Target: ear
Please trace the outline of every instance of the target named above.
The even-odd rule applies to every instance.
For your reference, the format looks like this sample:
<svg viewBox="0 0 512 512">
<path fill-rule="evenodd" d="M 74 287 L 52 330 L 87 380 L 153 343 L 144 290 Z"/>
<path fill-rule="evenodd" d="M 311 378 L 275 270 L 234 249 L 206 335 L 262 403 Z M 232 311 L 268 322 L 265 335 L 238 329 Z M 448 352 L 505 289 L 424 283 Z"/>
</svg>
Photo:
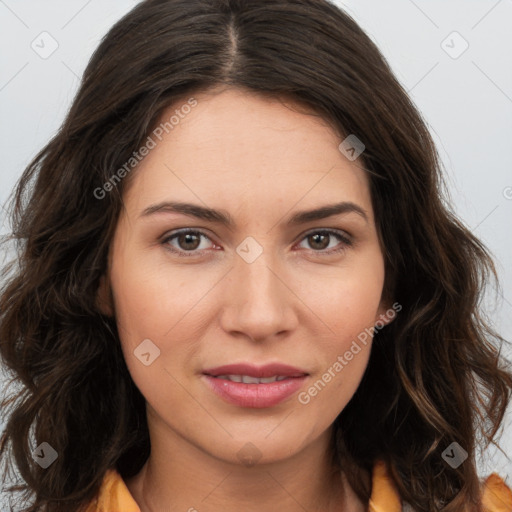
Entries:
<svg viewBox="0 0 512 512">
<path fill-rule="evenodd" d="M 101 313 L 106 316 L 113 317 L 114 315 L 113 299 L 110 285 L 109 280 L 106 275 L 102 275 L 100 279 L 100 283 L 97 291 L 96 300 L 96 306 Z"/>
<path fill-rule="evenodd" d="M 392 322 L 399 312 L 401 311 L 402 307 L 398 302 L 391 303 L 391 301 L 381 301 L 377 314 L 375 318 L 375 327 L 380 329 L 386 325 Z"/>
</svg>

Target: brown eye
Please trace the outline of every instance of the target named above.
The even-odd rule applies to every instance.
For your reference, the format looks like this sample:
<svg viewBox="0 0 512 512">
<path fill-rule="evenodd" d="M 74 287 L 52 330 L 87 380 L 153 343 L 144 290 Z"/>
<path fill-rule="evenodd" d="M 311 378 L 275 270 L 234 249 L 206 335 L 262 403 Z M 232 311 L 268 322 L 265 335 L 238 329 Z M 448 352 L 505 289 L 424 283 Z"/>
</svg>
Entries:
<svg viewBox="0 0 512 512">
<path fill-rule="evenodd" d="M 177 236 L 178 245 L 182 248 L 186 250 L 192 250 L 197 249 L 200 243 L 200 235 L 198 236 L 194 234 L 188 233 L 182 233 Z"/>
<path fill-rule="evenodd" d="M 329 244 L 329 240 L 332 236 L 328 234 L 315 233 L 317 234 L 310 235 L 308 236 L 308 240 L 310 244 L 311 247 L 315 249 L 323 250 L 327 248 Z"/>
<path fill-rule="evenodd" d="M 331 230 L 319 230 L 308 233 L 303 239 L 307 241 L 310 250 L 317 253 L 329 255 L 335 254 L 343 251 L 354 244 L 352 240 L 342 232 Z M 174 233 L 164 238 L 162 242 L 171 252 L 175 253 L 179 256 L 196 256 L 201 254 L 205 247 L 200 249 L 201 241 L 201 237 L 210 240 L 207 234 L 199 230 L 185 229 Z M 338 240 L 338 244 L 335 244 L 329 249 L 332 242 Z"/>
<path fill-rule="evenodd" d="M 321 230 L 317 231 L 311 232 L 305 236 L 303 240 L 307 240 L 309 247 L 315 252 L 331 254 L 340 252 L 345 250 L 353 244 L 350 238 L 340 232 L 332 230 Z M 334 237 L 341 243 L 341 247 L 328 249 L 326 251 Z"/>
<path fill-rule="evenodd" d="M 177 232 L 169 236 L 165 237 L 162 243 L 168 247 L 172 252 L 176 253 L 180 256 L 194 256 L 199 254 L 206 248 L 199 249 L 201 242 L 201 237 L 209 239 L 207 235 L 201 231 L 188 229 Z M 170 242 L 175 240 L 177 241 L 174 245 Z"/>
</svg>

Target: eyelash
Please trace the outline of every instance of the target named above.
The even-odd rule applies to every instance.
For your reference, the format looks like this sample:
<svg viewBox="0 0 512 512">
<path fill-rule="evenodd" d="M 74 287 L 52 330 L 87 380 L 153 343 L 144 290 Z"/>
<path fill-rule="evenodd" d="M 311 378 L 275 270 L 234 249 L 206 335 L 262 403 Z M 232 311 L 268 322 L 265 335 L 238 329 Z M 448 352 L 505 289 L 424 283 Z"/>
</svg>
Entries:
<svg viewBox="0 0 512 512">
<path fill-rule="evenodd" d="M 305 239 L 315 234 L 332 235 L 339 239 L 344 245 L 337 249 L 325 250 L 315 250 L 311 249 L 312 252 L 321 254 L 332 255 L 341 253 L 345 251 L 350 247 L 353 246 L 353 241 L 347 236 L 338 230 L 328 229 L 318 229 L 306 233 L 301 240 L 301 242 Z M 200 230 L 191 228 L 186 228 L 173 233 L 162 240 L 162 245 L 168 246 L 166 249 L 180 257 L 191 257 L 196 256 L 202 252 L 195 250 L 191 251 L 183 251 L 172 248 L 169 243 L 171 240 L 181 235 L 190 233 L 193 234 L 198 234 L 210 239 L 210 237 L 204 232 Z"/>
</svg>

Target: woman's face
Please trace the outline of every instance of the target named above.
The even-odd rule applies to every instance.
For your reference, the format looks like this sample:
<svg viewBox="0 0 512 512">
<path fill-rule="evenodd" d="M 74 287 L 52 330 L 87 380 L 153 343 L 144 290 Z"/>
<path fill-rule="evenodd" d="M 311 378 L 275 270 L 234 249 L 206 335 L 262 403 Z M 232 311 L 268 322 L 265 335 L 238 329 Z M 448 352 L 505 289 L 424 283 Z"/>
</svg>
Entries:
<svg viewBox="0 0 512 512">
<path fill-rule="evenodd" d="M 342 141 L 319 117 L 295 112 L 278 102 L 232 88 L 218 94 L 196 94 L 192 109 L 176 104 L 161 117 L 164 124 L 178 110 L 173 122 L 151 136 L 156 144 L 133 172 L 124 196 L 124 205 L 111 247 L 108 275 L 123 351 L 131 376 L 147 401 L 149 429 L 227 462 L 283 460 L 327 438 L 329 428 L 356 391 L 367 364 L 372 340 L 365 333 L 379 320 L 386 322 L 388 305 L 381 303 L 384 279 L 384 262 L 374 221 L 367 177 L 360 159 L 351 161 L 337 148 Z M 340 213 L 323 218 L 302 213 L 345 202 Z M 171 203 L 187 203 L 193 206 L 174 211 Z M 273 383 L 256 380 L 256 376 L 280 378 Z M 248 365 L 244 367 L 221 369 L 224 365 Z M 196 217 L 193 212 L 219 211 Z M 185 228 L 192 230 L 189 235 L 178 233 Z M 276 364 L 292 367 L 267 367 Z"/>
</svg>

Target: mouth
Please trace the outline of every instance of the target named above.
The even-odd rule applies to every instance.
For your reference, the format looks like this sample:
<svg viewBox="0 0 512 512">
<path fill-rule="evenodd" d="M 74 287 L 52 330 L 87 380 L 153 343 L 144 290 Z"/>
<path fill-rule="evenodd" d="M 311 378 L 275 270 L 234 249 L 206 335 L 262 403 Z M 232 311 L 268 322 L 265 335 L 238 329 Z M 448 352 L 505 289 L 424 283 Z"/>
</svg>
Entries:
<svg viewBox="0 0 512 512">
<path fill-rule="evenodd" d="M 254 378 L 258 379 L 275 378 L 279 379 L 293 377 L 301 377 L 309 374 L 304 370 L 296 367 L 281 363 L 272 363 L 259 366 L 249 363 L 237 363 L 210 368 L 203 371 L 203 374 L 209 375 L 214 377 L 227 378 Z M 234 380 L 235 382 L 258 383 L 246 380 Z"/>
<path fill-rule="evenodd" d="M 211 376 L 215 378 L 227 380 L 234 382 L 249 384 L 266 384 L 270 383 L 284 380 L 290 378 L 297 378 L 299 377 L 279 376 L 277 375 L 269 377 L 260 378 L 247 375 L 220 375 L 218 376 Z"/>
<path fill-rule="evenodd" d="M 243 363 L 212 368 L 203 371 L 202 376 L 209 389 L 226 402 L 240 407 L 257 408 L 266 408 L 279 404 L 299 390 L 310 374 L 301 369 L 280 363 L 257 366 Z"/>
</svg>

